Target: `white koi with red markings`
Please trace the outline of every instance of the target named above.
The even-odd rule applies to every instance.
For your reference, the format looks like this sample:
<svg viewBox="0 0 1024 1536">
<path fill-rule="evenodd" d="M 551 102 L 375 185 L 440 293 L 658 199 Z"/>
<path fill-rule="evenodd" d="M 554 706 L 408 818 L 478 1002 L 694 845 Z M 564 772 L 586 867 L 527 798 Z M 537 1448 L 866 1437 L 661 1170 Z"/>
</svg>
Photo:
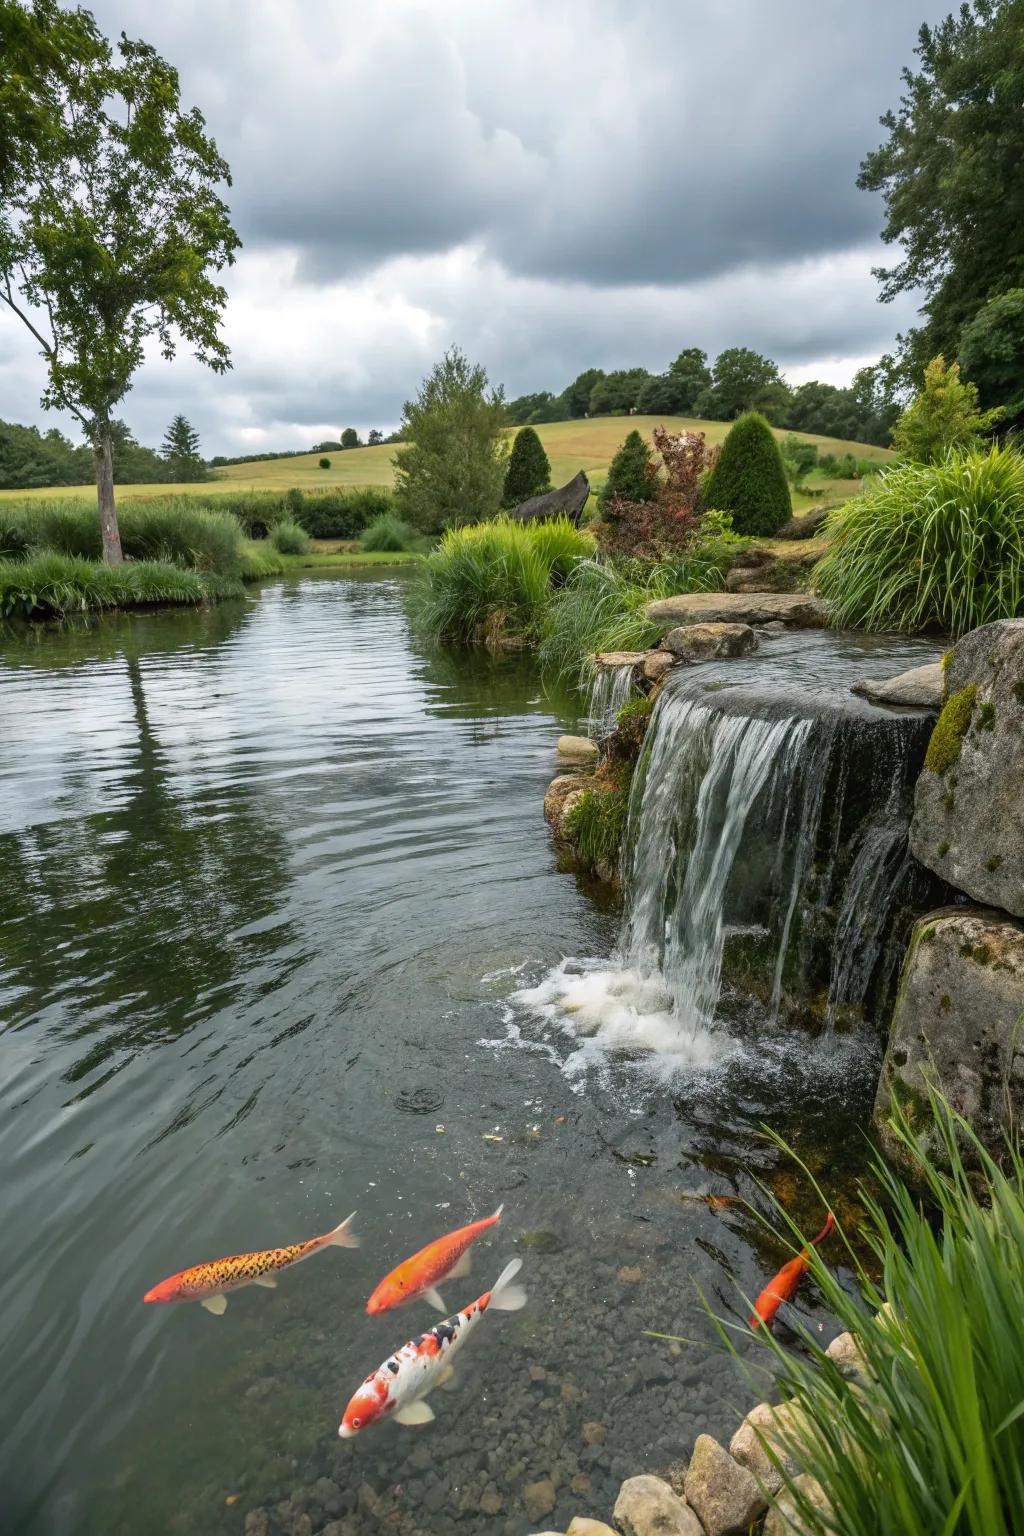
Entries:
<svg viewBox="0 0 1024 1536">
<path fill-rule="evenodd" d="M 521 1268 L 522 1259 L 511 1260 L 492 1289 L 462 1310 L 396 1351 L 363 1383 L 350 1400 L 338 1429 L 341 1438 L 350 1438 L 372 1424 L 390 1418 L 407 1425 L 428 1423 L 435 1415 L 424 1399 L 437 1387 L 444 1385 L 452 1373 L 452 1360 L 488 1309 L 515 1312 L 527 1303 L 524 1288 L 512 1283 Z"/>
</svg>

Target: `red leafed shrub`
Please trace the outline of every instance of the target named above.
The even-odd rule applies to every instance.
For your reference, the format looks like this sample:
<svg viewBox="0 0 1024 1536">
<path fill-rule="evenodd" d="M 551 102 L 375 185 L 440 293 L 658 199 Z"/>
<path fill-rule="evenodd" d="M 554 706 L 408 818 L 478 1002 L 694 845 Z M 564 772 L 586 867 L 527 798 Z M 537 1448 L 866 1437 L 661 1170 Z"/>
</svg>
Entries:
<svg viewBox="0 0 1024 1536">
<path fill-rule="evenodd" d="M 699 528 L 700 479 L 713 460 L 715 450 L 709 450 L 702 432 L 671 433 L 659 425 L 653 432 L 654 444 L 661 461 L 660 468 L 653 460 L 647 471 L 650 482 L 656 486 L 656 494 L 643 501 L 615 497 L 604 504 L 602 520 L 595 528 L 602 549 L 613 555 L 656 558 L 681 552 L 694 540 Z"/>
</svg>

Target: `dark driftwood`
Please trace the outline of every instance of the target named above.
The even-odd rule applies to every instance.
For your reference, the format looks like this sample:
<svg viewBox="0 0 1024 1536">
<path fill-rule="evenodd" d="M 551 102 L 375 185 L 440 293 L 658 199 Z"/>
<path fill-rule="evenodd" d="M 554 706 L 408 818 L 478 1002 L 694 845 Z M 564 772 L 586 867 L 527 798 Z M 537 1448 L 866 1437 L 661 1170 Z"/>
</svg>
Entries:
<svg viewBox="0 0 1024 1536">
<path fill-rule="evenodd" d="M 802 540 L 814 537 L 818 534 L 831 508 L 822 507 L 813 509 L 804 515 L 793 517 L 776 532 L 775 538 L 794 540 Z"/>
<path fill-rule="evenodd" d="M 568 516 L 578 527 L 582 512 L 590 491 L 589 479 L 581 470 L 572 480 L 562 487 L 547 493 L 533 497 L 520 504 L 509 512 L 509 517 L 523 522 L 548 519 L 560 515 Z"/>
</svg>

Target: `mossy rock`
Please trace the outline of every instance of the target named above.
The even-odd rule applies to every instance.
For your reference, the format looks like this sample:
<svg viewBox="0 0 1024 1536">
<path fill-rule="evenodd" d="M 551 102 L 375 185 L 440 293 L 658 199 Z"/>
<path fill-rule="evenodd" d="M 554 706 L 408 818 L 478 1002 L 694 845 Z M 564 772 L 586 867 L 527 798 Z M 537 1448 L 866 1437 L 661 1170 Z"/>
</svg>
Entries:
<svg viewBox="0 0 1024 1536">
<path fill-rule="evenodd" d="M 960 757 L 964 739 L 971 724 L 977 697 L 977 685 L 972 683 L 947 699 L 935 724 L 925 757 L 925 768 L 938 775 L 946 773 Z"/>
</svg>

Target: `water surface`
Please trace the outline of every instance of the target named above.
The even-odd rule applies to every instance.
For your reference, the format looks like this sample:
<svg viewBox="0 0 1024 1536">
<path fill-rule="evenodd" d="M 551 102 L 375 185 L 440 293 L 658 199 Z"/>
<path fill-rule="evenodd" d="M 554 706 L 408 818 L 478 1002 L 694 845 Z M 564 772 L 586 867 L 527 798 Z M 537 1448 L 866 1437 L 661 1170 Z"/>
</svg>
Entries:
<svg viewBox="0 0 1024 1536">
<path fill-rule="evenodd" d="M 431 652 L 409 634 L 401 578 L 369 574 L 284 583 L 206 613 L 114 617 L 86 630 L 11 630 L 0 644 L 0 1201 L 5 1259 L 0 1275 L 1 1525 L 17 1533 L 240 1533 L 248 1509 L 266 1507 L 286 1532 L 308 1507 L 313 1530 L 338 1517 L 345 1533 L 524 1532 L 523 1485 L 551 1478 L 558 1502 L 537 1528 L 563 1527 L 575 1511 L 607 1517 L 621 1477 L 678 1460 L 701 1429 L 726 1434 L 754 1397 L 715 1345 L 696 1289 L 735 1315 L 786 1255 L 739 1204 L 707 1205 L 706 1194 L 764 1201 L 753 1175 L 771 1180 L 812 1226 L 819 1208 L 757 1131 L 765 1118 L 797 1140 L 833 1191 L 857 1159 L 874 1058 L 856 1047 L 748 1049 L 738 1060 L 671 1064 L 628 1049 L 580 1060 L 575 1042 L 515 1000 L 567 956 L 610 955 L 619 918 L 560 868 L 540 812 L 558 733 L 576 723 L 574 702 L 545 694 L 530 662 Z M 445 1288 L 453 1309 L 488 1287 L 513 1252 L 523 1255 L 528 1309 L 487 1319 L 463 1355 L 457 1391 L 436 1397 L 437 1422 L 420 1431 L 389 1425 L 342 1444 L 336 1426 L 353 1387 L 394 1348 L 435 1320 L 426 1305 L 368 1320 L 364 1300 L 386 1269 L 442 1230 L 488 1213 L 504 1199 L 507 1218 L 477 1249 L 473 1278 Z M 331 1249 L 283 1276 L 278 1291 L 243 1290 L 218 1320 L 197 1307 L 142 1307 L 141 1294 L 167 1273 L 207 1258 L 306 1238 L 355 1210 L 364 1245 L 356 1254 Z M 828 1326 L 808 1289 L 799 1310 Z M 645 1327 L 701 1342 L 655 1342 Z"/>
</svg>

